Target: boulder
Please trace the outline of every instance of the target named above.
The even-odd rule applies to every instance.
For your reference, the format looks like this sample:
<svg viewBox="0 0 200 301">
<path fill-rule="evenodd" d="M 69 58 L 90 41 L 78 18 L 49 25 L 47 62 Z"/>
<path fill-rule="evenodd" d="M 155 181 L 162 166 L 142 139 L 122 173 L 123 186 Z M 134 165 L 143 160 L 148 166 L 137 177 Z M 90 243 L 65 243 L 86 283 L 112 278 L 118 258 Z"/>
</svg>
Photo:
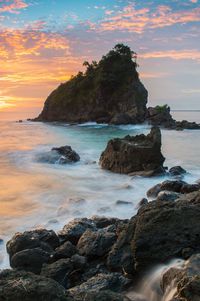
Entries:
<svg viewBox="0 0 200 301">
<path fill-rule="evenodd" d="M 38 154 L 37 157 L 37 161 L 42 163 L 57 164 L 65 164 L 70 163 L 77 162 L 80 160 L 80 156 L 73 150 L 72 150 L 71 146 L 62 146 L 60 147 L 52 148 L 52 150 L 48 152 Z"/>
<path fill-rule="evenodd" d="M 64 226 L 62 230 L 58 232 L 59 238 L 60 238 L 62 242 L 68 241 L 68 240 L 74 244 L 77 244 L 78 241 L 85 231 L 89 229 L 92 230 L 96 230 L 96 226 L 94 222 L 92 220 L 85 218 L 79 219 L 77 218 L 68 223 L 68 224 Z"/>
<path fill-rule="evenodd" d="M 97 257 L 101 257 L 107 254 L 116 240 L 116 233 L 110 232 L 111 231 L 106 231 L 106 229 L 101 229 L 103 230 L 94 231 L 88 230 L 84 232 L 84 233 L 79 240 L 77 246 L 77 248 L 80 254 L 83 255 L 94 258 Z"/>
<path fill-rule="evenodd" d="M 75 301 L 80 301 L 85 300 L 85 296 L 90 292 L 93 293 L 98 294 L 98 292 L 105 290 L 110 290 L 116 292 L 120 292 L 124 289 L 130 284 L 130 280 L 129 280 L 120 274 L 119 273 L 115 273 L 103 274 L 103 273 L 95 276 L 91 278 L 87 281 L 80 285 L 72 288 L 69 291 L 70 295 L 74 298 Z"/>
<path fill-rule="evenodd" d="M 41 275 L 48 278 L 51 278 L 58 282 L 58 283 L 66 288 L 68 288 L 71 286 L 70 279 L 70 274 L 74 269 L 73 263 L 69 260 L 71 259 L 61 259 L 57 261 L 50 264 L 44 264 L 41 271 Z"/>
<path fill-rule="evenodd" d="M 20 270 L 22 270 L 35 273 L 35 274 L 39 274 L 41 270 L 43 264 L 49 262 L 51 258 L 51 255 L 40 248 L 35 248 L 33 249 L 26 249 L 22 251 L 20 251 L 16 253 L 11 257 L 10 262 L 11 267 Z"/>
<path fill-rule="evenodd" d="M 154 126 L 161 126 L 169 128 L 173 127 L 176 123 L 174 119 L 172 117 L 170 111 L 170 107 L 167 105 L 162 105 L 164 106 L 149 107 L 147 110 L 146 115 L 146 119 L 148 123 Z"/>
<path fill-rule="evenodd" d="M 160 192 L 163 191 L 168 191 L 172 192 L 181 193 L 181 190 L 184 185 L 187 184 L 187 183 L 183 181 L 175 180 L 171 181 L 167 180 L 161 183 L 157 184 L 151 188 L 147 191 L 147 195 L 149 198 L 153 198 L 157 197 Z"/>
<path fill-rule="evenodd" d="M 183 201 L 178 199 L 174 202 L 154 201 L 141 208 L 138 212 L 136 219 L 136 224 L 133 238 L 131 242 L 131 246 L 135 263 L 135 269 L 138 271 L 142 271 L 155 264 L 163 263 L 173 258 L 181 257 L 184 249 L 189 247 L 193 249 L 193 252 L 197 252 L 200 250 L 199 231 L 200 209 L 199 203 L 195 203 L 196 198 L 199 198 L 198 194 L 193 199 L 193 203 L 188 203 L 187 200 Z"/>
<path fill-rule="evenodd" d="M 45 251 L 50 252 L 59 246 L 59 239 L 55 232 L 52 230 L 41 229 L 37 229 L 37 230 L 30 231 L 26 231 L 23 233 L 19 233 L 19 232 L 14 235 L 11 240 L 8 241 L 6 247 L 7 247 L 7 251 L 11 258 L 14 254 L 18 252 L 26 249 L 39 248 L 43 249 Z"/>
<path fill-rule="evenodd" d="M 165 159 L 162 155 L 161 150 L 161 133 L 159 128 L 155 127 L 151 129 L 151 133 L 146 136 L 143 134 L 132 137 L 131 136 L 127 136 L 121 139 L 117 138 L 113 139 L 109 141 L 105 150 L 101 155 L 100 160 L 100 164 L 102 168 L 118 173 L 130 174 L 132 173 L 139 174 L 142 172 L 150 172 L 154 175 L 162 170 L 163 173 L 163 163 Z"/>
<path fill-rule="evenodd" d="M 62 245 L 57 248 L 56 249 L 53 257 L 55 257 L 53 258 L 57 260 L 60 259 L 65 258 L 69 258 L 73 255 L 77 253 L 77 249 L 76 248 L 70 241 L 66 241 L 66 242 L 62 244 Z"/>
<path fill-rule="evenodd" d="M 161 191 L 157 196 L 156 200 L 159 201 L 173 201 L 177 200 L 180 196 L 180 194 L 175 192 L 165 191 Z"/>
<path fill-rule="evenodd" d="M 5 270 L 0 273 L 0 300 L 5 301 L 36 301 L 34 300 L 41 301 L 71 301 L 66 297 L 64 288 L 55 281 L 47 278 L 30 273 L 22 271 L 9 270 Z"/>
<path fill-rule="evenodd" d="M 87 301 L 132 301 L 129 298 L 121 294 L 113 292 L 109 290 L 103 290 L 105 291 L 95 292 L 91 292 L 87 293 L 84 300 Z M 143 301 L 141 300 L 137 299 L 139 300 L 138 301 Z M 136 301 L 138 300 L 134 300 Z"/>
<path fill-rule="evenodd" d="M 185 169 L 184 169 L 180 166 L 175 166 L 171 168 L 170 167 L 169 172 L 170 176 L 174 177 L 178 177 L 176 176 L 180 177 L 187 173 Z"/>
<path fill-rule="evenodd" d="M 199 130 L 200 128 L 200 124 L 199 124 L 195 122 L 190 122 L 186 120 L 181 120 L 183 121 L 176 121 L 176 129 L 179 130 L 187 129 L 190 130 Z"/>
</svg>

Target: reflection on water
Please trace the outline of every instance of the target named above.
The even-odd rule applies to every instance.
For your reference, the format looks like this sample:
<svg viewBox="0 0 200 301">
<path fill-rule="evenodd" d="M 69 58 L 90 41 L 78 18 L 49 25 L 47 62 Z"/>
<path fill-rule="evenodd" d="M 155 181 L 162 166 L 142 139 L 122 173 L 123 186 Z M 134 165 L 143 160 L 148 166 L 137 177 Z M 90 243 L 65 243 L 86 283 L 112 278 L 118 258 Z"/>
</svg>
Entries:
<svg viewBox="0 0 200 301">
<path fill-rule="evenodd" d="M 111 126 L 88 124 L 80 126 L 58 125 L 25 122 L 21 123 L 9 122 L 0 122 L 0 137 L 1 141 L 0 148 L 0 238 L 7 240 L 14 232 L 41 226 L 57 229 L 74 217 L 90 216 L 97 214 L 112 216 L 117 216 L 121 218 L 128 218 L 136 213 L 136 205 L 150 187 L 163 179 L 153 179 L 131 178 L 125 175 L 114 174 L 100 169 L 98 162 L 101 153 L 105 147 L 108 140 L 113 137 L 122 137 L 128 134 L 145 133 L 149 131 L 149 126 Z M 192 174 L 186 176 L 185 180 L 191 182 L 200 178 L 199 168 L 200 164 L 199 150 L 200 146 L 200 131 L 186 131 L 180 132 L 163 130 L 163 152 L 166 159 L 166 166 L 180 164 Z M 36 159 L 38 153 L 49 151 L 52 146 L 71 145 L 80 155 L 81 161 L 71 165 L 63 166 L 38 163 Z M 132 202 L 132 206 L 128 205 L 116 205 L 117 199 Z"/>
</svg>

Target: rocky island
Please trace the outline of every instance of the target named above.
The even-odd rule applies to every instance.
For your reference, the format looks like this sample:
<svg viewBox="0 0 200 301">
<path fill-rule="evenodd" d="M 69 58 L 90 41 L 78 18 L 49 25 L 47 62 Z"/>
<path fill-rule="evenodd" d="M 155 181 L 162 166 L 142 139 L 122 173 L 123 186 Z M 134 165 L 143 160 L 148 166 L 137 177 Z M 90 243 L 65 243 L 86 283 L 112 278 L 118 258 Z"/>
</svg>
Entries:
<svg viewBox="0 0 200 301">
<path fill-rule="evenodd" d="M 65 83 L 63 83 L 49 95 L 45 102 L 43 110 L 40 114 L 34 121 L 54 122 L 81 123 L 92 121 L 99 123 L 105 123 L 118 125 L 121 124 L 138 124 L 146 122 L 152 125 L 161 126 L 170 129 L 182 130 L 183 129 L 200 129 L 200 124 L 184 120 L 182 121 L 177 121 L 173 119 L 170 113 L 170 107 L 166 105 L 147 108 L 148 96 L 148 92 L 140 80 L 137 70 L 137 54 L 128 47 L 122 44 L 117 44 L 113 49 L 103 56 L 99 62 L 93 61 L 92 63 L 84 62 L 83 64 L 86 68 L 86 72 L 80 72 Z"/>
</svg>

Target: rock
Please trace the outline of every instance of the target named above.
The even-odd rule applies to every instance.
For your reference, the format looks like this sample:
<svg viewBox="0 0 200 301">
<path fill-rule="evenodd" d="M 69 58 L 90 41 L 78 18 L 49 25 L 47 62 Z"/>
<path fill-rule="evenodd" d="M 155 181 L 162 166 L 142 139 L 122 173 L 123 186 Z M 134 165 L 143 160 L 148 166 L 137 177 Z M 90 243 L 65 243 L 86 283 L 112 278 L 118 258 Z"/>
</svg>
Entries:
<svg viewBox="0 0 200 301">
<path fill-rule="evenodd" d="M 171 181 L 167 180 L 154 186 L 147 191 L 147 195 L 149 198 L 153 198 L 157 197 L 160 192 L 163 191 L 167 191 L 181 193 L 181 190 L 184 185 L 188 183 L 185 182 L 180 180 L 175 180 Z"/>
<path fill-rule="evenodd" d="M 58 236 L 59 234 L 60 239 L 64 242 L 68 240 L 74 244 L 77 244 L 78 241 L 85 231 L 89 229 L 92 230 L 96 230 L 96 227 L 94 223 L 90 220 L 86 218 L 81 218 L 83 219 L 75 219 L 73 220 L 63 227 L 63 230 L 59 231 Z"/>
<path fill-rule="evenodd" d="M 180 194 L 175 192 L 166 191 L 162 191 L 157 195 L 157 199 L 155 200 L 160 201 L 173 201 L 177 200 L 180 196 Z"/>
<path fill-rule="evenodd" d="M 10 263 L 11 267 L 20 270 L 22 270 L 35 273 L 35 274 L 39 274 L 44 263 L 48 263 L 50 261 L 51 255 L 40 248 L 36 248 L 32 249 L 26 249 L 22 251 L 20 251 L 14 254 L 11 258 Z"/>
<path fill-rule="evenodd" d="M 102 229 L 100 228 L 105 228 L 111 225 L 117 225 L 121 223 L 125 223 L 129 221 L 127 220 L 119 220 L 121 219 L 111 217 L 109 218 L 102 216 L 93 216 L 91 219 L 96 226 L 96 227 Z"/>
<path fill-rule="evenodd" d="M 135 273 L 134 268 L 134 263 L 135 265 L 133 254 L 131 247 L 131 243 L 129 243 L 133 240 L 135 229 L 136 221 L 137 220 L 133 217 L 128 223 L 124 225 L 119 234 L 116 243 L 113 245 L 111 250 L 108 255 L 107 260 L 107 265 L 110 270 L 120 272 L 126 275 L 130 273 L 130 275 Z"/>
<path fill-rule="evenodd" d="M 136 224 L 131 244 L 134 260 L 135 258 L 135 267 L 137 271 L 145 270 L 147 267 L 164 262 L 173 258 L 181 257 L 183 249 L 190 247 L 196 252 L 200 250 L 199 231 L 200 208 L 199 204 L 189 203 L 178 199 L 176 202 L 158 202 L 160 201 L 151 202 L 139 210 L 136 219 Z"/>
<path fill-rule="evenodd" d="M 138 203 L 136 208 L 138 209 L 141 208 L 141 207 L 146 205 L 147 203 L 148 205 L 148 200 L 146 198 L 142 198 L 140 202 Z"/>
<path fill-rule="evenodd" d="M 100 164 L 103 169 L 109 170 L 113 172 L 129 174 L 135 172 L 133 173 L 149 172 L 156 171 L 163 167 L 164 158 L 161 153 L 161 133 L 159 128 L 152 128 L 150 133 L 146 136 L 143 134 L 135 136 L 136 137 L 127 136 L 122 139 L 116 138 L 109 141 L 107 146 L 105 150 L 101 155 L 100 160 Z"/>
<path fill-rule="evenodd" d="M 133 205 L 133 203 L 128 201 L 118 200 L 116 201 L 116 205 L 120 205 L 118 206 L 123 205 Z"/>
<path fill-rule="evenodd" d="M 172 117 L 170 113 L 170 108 L 167 104 L 163 106 L 150 107 L 147 109 L 146 118 L 147 122 L 152 125 L 155 126 L 161 126 L 169 128 L 175 126 L 175 121 Z"/>
<path fill-rule="evenodd" d="M 58 260 L 59 259 L 65 258 L 69 258 L 73 255 L 77 253 L 77 249 L 76 248 L 70 241 L 67 241 L 60 246 L 61 247 L 56 248 L 54 255 L 54 259 Z"/>
<path fill-rule="evenodd" d="M 93 293 L 93 292 L 97 294 L 99 292 L 105 290 L 110 290 L 115 292 L 119 292 L 123 290 L 126 286 L 127 287 L 130 282 L 131 281 L 127 279 L 120 274 L 118 273 L 112 273 L 108 274 L 99 274 L 91 278 L 87 281 L 80 285 L 72 288 L 69 291 L 70 295 L 74 298 L 75 301 L 80 301 L 85 300 L 85 296 L 90 292 Z"/>
<path fill-rule="evenodd" d="M 84 269 L 87 263 L 87 258 L 85 256 L 81 256 L 81 255 L 76 254 L 71 257 L 71 261 L 73 264 L 75 269 Z"/>
<path fill-rule="evenodd" d="M 185 194 L 200 190 L 200 184 L 186 184 L 188 183 L 184 184 L 181 188 L 181 193 Z"/>
<path fill-rule="evenodd" d="M 74 268 L 72 262 L 69 260 L 71 259 L 61 259 L 57 261 L 50 264 L 47 264 L 43 265 L 41 272 L 41 275 L 48 278 L 51 278 L 58 282 L 58 283 L 66 288 L 67 288 L 71 287 L 70 278 L 70 274 L 73 270 Z"/>
<path fill-rule="evenodd" d="M 78 250 L 81 255 L 85 255 L 89 257 L 95 258 L 96 257 L 101 257 L 107 254 L 116 240 L 116 234 L 105 230 L 104 228 L 103 230 L 93 231 L 89 230 L 85 231 L 83 235 L 81 237 L 78 242 L 77 247 Z"/>
<path fill-rule="evenodd" d="M 198 129 L 196 130 L 200 129 L 200 124 L 199 124 L 195 122 L 190 122 L 186 120 L 181 120 L 183 121 L 176 121 L 176 129 L 179 130 L 186 129 L 193 130 Z"/>
<path fill-rule="evenodd" d="M 175 166 L 171 168 L 170 167 L 169 172 L 170 176 L 175 177 L 173 176 L 177 177 L 175 176 L 181 176 L 185 174 L 186 174 L 186 170 L 184 169 L 180 166 Z"/>
<path fill-rule="evenodd" d="M 56 281 L 40 276 L 30 273 L 22 271 L 9 270 L 5 270 L 0 273 L 0 300 L 9 301 L 36 301 L 34 300 L 41 301 L 71 301 L 65 296 L 65 292 L 63 287 L 59 285 Z"/>
<path fill-rule="evenodd" d="M 53 147 L 51 151 L 45 153 L 41 153 L 37 155 L 37 161 L 42 163 L 57 164 L 65 164 L 74 162 L 78 162 L 80 160 L 80 156 L 69 146 L 61 146 L 63 147 L 54 148 Z"/>
<path fill-rule="evenodd" d="M 11 240 L 8 241 L 6 247 L 7 247 L 7 251 L 10 256 L 10 258 L 16 253 L 23 250 L 28 249 L 36 248 L 40 248 L 46 251 L 50 252 L 59 246 L 59 239 L 55 232 L 52 230 L 39 229 L 31 231 L 26 231 L 23 233 L 17 233 L 13 236 Z"/>
<path fill-rule="evenodd" d="M 50 94 L 45 103 L 42 112 L 35 121 L 57 121 L 73 123 L 77 123 L 90 121 L 94 121 L 102 123 L 115 123 L 119 124 L 119 122 L 126 123 L 140 123 L 144 121 L 146 112 L 146 107 L 148 92 L 140 81 L 136 69 L 137 65 L 132 59 L 132 53 L 130 48 L 122 44 L 118 44 L 106 55 L 98 63 L 94 62 L 90 65 L 87 61 L 85 65 L 87 69 L 85 73 L 80 72 L 66 83 L 62 84 Z"/>
</svg>

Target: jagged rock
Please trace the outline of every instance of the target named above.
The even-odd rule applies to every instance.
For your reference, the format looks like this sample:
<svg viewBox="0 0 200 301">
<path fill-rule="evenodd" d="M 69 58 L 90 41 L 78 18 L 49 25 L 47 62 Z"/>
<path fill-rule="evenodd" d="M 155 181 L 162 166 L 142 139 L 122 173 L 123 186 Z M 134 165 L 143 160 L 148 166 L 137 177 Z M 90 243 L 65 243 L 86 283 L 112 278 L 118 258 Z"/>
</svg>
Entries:
<svg viewBox="0 0 200 301">
<path fill-rule="evenodd" d="M 156 200 L 159 201 L 173 201 L 177 200 L 180 196 L 180 194 L 175 192 L 166 191 L 162 191 L 158 193 Z"/>
<path fill-rule="evenodd" d="M 30 231 L 26 231 L 23 233 L 17 233 L 13 236 L 11 240 L 8 241 L 6 247 L 7 247 L 7 251 L 10 256 L 10 258 L 16 253 L 23 250 L 27 249 L 38 248 L 38 247 L 46 251 L 50 252 L 59 246 L 59 239 L 55 232 L 52 230 L 41 229 L 37 229 L 37 230 Z"/>
<path fill-rule="evenodd" d="M 161 183 L 157 184 L 151 188 L 147 191 L 147 195 L 149 198 L 153 198 L 157 197 L 160 192 L 163 191 L 168 191 L 172 192 L 181 193 L 181 190 L 183 186 L 187 184 L 186 182 L 179 180 L 171 181 L 167 180 Z"/>
<path fill-rule="evenodd" d="M 94 230 L 96 230 L 96 227 L 94 222 L 92 222 L 92 220 L 85 218 L 81 219 L 75 219 L 63 227 L 63 228 L 58 234 L 60 238 L 63 242 L 68 240 L 75 244 L 77 244 L 78 241 L 85 231 L 89 229 Z"/>
<path fill-rule="evenodd" d="M 108 253 L 112 246 L 115 242 L 117 237 L 116 238 L 116 233 L 110 232 L 105 229 L 101 229 L 103 230 L 93 231 L 89 230 L 85 231 L 83 235 L 81 237 L 78 242 L 77 247 L 78 250 L 81 255 L 85 255 L 89 257 L 95 258 L 96 257 L 101 257 Z"/>
<path fill-rule="evenodd" d="M 146 112 L 146 107 L 148 92 L 140 81 L 136 69 L 137 65 L 132 59 L 132 52 L 129 47 L 122 44 L 117 44 L 107 55 L 103 56 L 99 63 L 94 62 L 90 64 L 86 62 L 87 69 L 84 74 L 80 72 L 74 77 L 66 83 L 62 84 L 50 94 L 46 101 L 42 113 L 34 120 L 45 121 L 63 121 L 73 123 L 78 122 L 97 121 L 95 122 L 117 123 L 121 122 L 130 123 L 140 123 L 144 121 Z"/>
<path fill-rule="evenodd" d="M 125 296 L 121 294 L 117 293 L 107 290 L 103 291 L 101 291 L 97 293 L 95 292 L 91 292 L 87 293 L 84 300 L 87 301 L 131 301 L 130 299 Z M 139 300 L 137 301 L 142 301 L 143 300 Z M 134 300 L 136 301 L 138 300 Z"/>
<path fill-rule="evenodd" d="M 115 273 L 103 274 L 103 273 L 95 276 L 91 278 L 87 281 L 80 285 L 72 288 L 69 290 L 70 294 L 74 299 L 76 301 L 82 301 L 89 292 L 93 293 L 98 294 L 98 292 L 105 290 L 110 290 L 115 292 L 119 292 L 123 290 L 130 282 L 131 281 L 127 279 L 120 274 L 119 273 Z"/>
<path fill-rule="evenodd" d="M 70 163 L 77 162 L 80 160 L 80 156 L 73 150 L 72 150 L 71 146 L 62 146 L 60 147 L 54 148 L 53 147 L 51 151 L 45 153 L 41 153 L 37 155 L 37 161 L 42 163 L 46 163 L 55 164 L 55 163 L 60 164 L 65 164 Z"/>
<path fill-rule="evenodd" d="M 58 260 L 59 259 L 65 258 L 69 258 L 73 255 L 77 253 L 77 249 L 76 248 L 70 241 L 66 241 L 66 242 L 62 244 L 62 245 L 57 248 L 56 249 L 54 255 L 54 259 Z"/>
<path fill-rule="evenodd" d="M 34 300 L 41 301 L 71 301 L 66 297 L 64 288 L 55 281 L 47 278 L 30 273 L 22 271 L 9 270 L 5 270 L 0 273 L 0 300 L 5 301 L 36 301 Z"/>
<path fill-rule="evenodd" d="M 199 130 L 200 128 L 200 124 L 199 124 L 195 122 L 190 122 L 186 120 L 181 120 L 183 121 L 176 121 L 176 128 L 177 130 L 190 129 L 195 130 L 195 129 Z"/>
<path fill-rule="evenodd" d="M 58 283 L 66 288 L 69 288 L 70 286 L 70 274 L 74 269 L 74 267 L 70 259 L 61 259 L 57 261 L 50 264 L 47 264 L 43 265 L 41 272 L 41 275 L 48 278 L 51 278 L 58 282 Z"/>
<path fill-rule="evenodd" d="M 200 250 L 199 231 L 200 208 L 199 203 L 194 201 L 199 198 L 199 191 L 193 198 L 193 202 L 184 201 L 179 199 L 174 202 L 158 202 L 160 201 L 151 202 L 140 209 L 137 215 L 134 236 L 131 243 L 133 255 L 135 260 L 135 266 L 136 270 L 141 271 L 154 264 L 164 262 L 170 259 L 182 256 L 182 250 L 188 247 L 193 248 L 194 252 L 198 252 Z"/>
<path fill-rule="evenodd" d="M 40 248 L 35 248 L 33 249 L 27 249 L 20 251 L 16 253 L 11 257 L 10 262 L 11 267 L 20 270 L 22 270 L 35 273 L 35 274 L 39 274 L 41 270 L 43 264 L 49 262 L 51 258 L 51 254 L 46 252 Z"/>
<path fill-rule="evenodd" d="M 138 209 L 141 208 L 141 207 L 146 205 L 147 203 L 148 205 L 148 200 L 146 198 L 142 198 L 139 203 L 138 203 L 136 208 Z"/>
<path fill-rule="evenodd" d="M 161 126 L 169 128 L 175 126 L 176 122 L 175 121 L 172 117 L 170 113 L 170 107 L 166 105 L 162 106 L 150 107 L 147 109 L 146 118 L 147 122 L 152 125 L 157 126 Z"/>
<path fill-rule="evenodd" d="M 174 177 L 175 175 L 175 177 L 178 176 L 184 176 L 182 175 L 186 174 L 186 170 L 184 169 L 180 166 L 175 166 L 171 168 L 170 167 L 169 172 L 170 176 Z"/>
<path fill-rule="evenodd" d="M 161 153 L 161 133 L 159 128 L 152 128 L 150 133 L 146 136 L 143 134 L 135 136 L 136 137 L 127 136 L 122 139 L 116 138 L 109 141 L 107 146 L 105 150 L 101 155 L 100 160 L 101 167 L 108 170 L 119 173 L 125 173 L 125 174 L 147 172 L 154 172 L 163 168 L 163 163 L 165 159 Z"/>
</svg>

